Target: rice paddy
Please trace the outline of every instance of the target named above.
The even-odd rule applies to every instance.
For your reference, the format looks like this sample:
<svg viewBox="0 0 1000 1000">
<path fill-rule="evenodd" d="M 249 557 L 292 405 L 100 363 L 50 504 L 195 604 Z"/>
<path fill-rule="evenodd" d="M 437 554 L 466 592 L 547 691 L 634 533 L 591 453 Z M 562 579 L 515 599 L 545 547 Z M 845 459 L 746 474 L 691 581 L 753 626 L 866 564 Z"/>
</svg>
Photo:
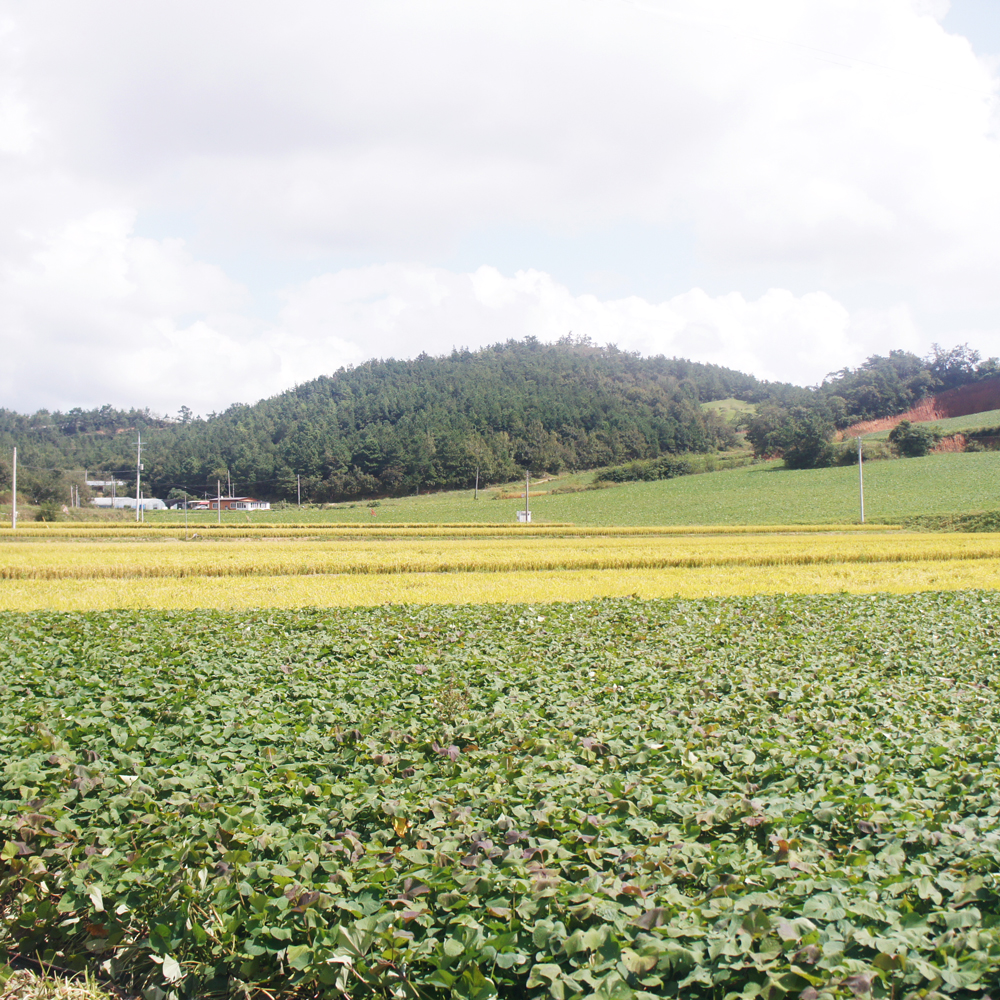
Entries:
<svg viewBox="0 0 1000 1000">
<path fill-rule="evenodd" d="M 335 574 L 375 574 L 565 570 L 629 570 L 668 568 L 781 566 L 850 563 L 1000 559 L 1000 535 L 893 534 L 805 534 L 789 536 L 728 536 L 509 538 L 499 545 L 494 539 L 466 538 L 388 539 L 334 541 L 282 540 L 217 541 L 200 544 L 154 541 L 137 544 L 68 541 L 60 543 L 10 542 L 0 548 L 0 580 L 139 579 L 166 577 L 233 577 Z"/>
<path fill-rule="evenodd" d="M 44 522 L 19 527 L 16 532 L 9 528 L 0 528 L 0 539 L 11 542 L 28 541 L 115 539 L 134 540 L 172 539 L 190 541 L 204 541 L 224 539 L 335 538 L 345 539 L 454 537 L 527 538 L 551 536 L 564 537 L 664 536 L 697 534 L 702 535 L 789 534 L 837 531 L 884 533 L 900 526 L 879 524 L 716 525 L 700 526 L 584 526 L 554 522 L 524 526 L 508 523 L 460 524 L 387 523 L 375 525 L 316 523 L 279 523 L 200 525 L 195 529 L 171 524 L 124 525 L 95 522 Z"/>
<path fill-rule="evenodd" d="M 995 589 L 1000 585 L 1000 534 L 922 534 L 885 530 L 836 532 L 665 534 L 541 534 L 502 538 L 465 537 L 300 539 L 219 539 L 185 544 L 176 540 L 17 540 L 0 544 L 0 610 L 147 608 L 169 609 L 379 605 L 389 603 L 443 604 L 566 601 L 633 595 L 644 597 L 745 595 L 756 593 L 911 592 L 920 590 Z"/>
<path fill-rule="evenodd" d="M 21 524 L 16 532 L 0 528 L 0 610 L 143 608 L 223 608 L 561 601 L 633 595 L 699 597 L 764 593 L 901 592 L 971 588 L 997 589 L 1000 534 L 918 533 L 899 529 L 905 517 L 996 508 L 994 481 L 1000 482 L 1000 452 L 873 463 L 866 472 L 866 525 L 856 525 L 857 471 L 848 467 L 789 473 L 766 464 L 712 474 L 533 497 L 534 524 L 521 526 L 512 520 L 518 503 L 460 492 L 384 501 L 376 509 L 360 504 L 237 515 L 180 517 L 175 511 L 149 517 L 145 523 L 92 521 Z"/>
</svg>

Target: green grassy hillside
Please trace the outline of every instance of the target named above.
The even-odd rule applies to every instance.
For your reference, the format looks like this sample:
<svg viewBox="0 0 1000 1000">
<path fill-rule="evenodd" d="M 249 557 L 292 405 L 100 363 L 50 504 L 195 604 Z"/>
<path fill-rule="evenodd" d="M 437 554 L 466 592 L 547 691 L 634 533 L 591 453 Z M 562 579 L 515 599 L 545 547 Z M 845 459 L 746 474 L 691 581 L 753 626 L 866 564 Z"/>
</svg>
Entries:
<svg viewBox="0 0 1000 1000">
<path fill-rule="evenodd" d="M 755 413 L 757 409 L 756 404 L 735 398 L 724 399 L 711 401 L 703 404 L 703 409 L 717 411 L 727 418 L 732 418 L 738 415 L 751 414 Z"/>
<path fill-rule="evenodd" d="M 530 504 L 535 522 L 553 521 L 595 525 L 742 524 L 851 523 L 858 519 L 857 467 L 848 467 L 801 471 L 786 470 L 777 462 L 657 482 L 627 484 L 605 489 L 533 497 Z M 960 513 L 1000 508 L 1000 452 L 933 455 L 923 458 L 868 463 L 865 468 L 866 520 L 894 523 L 919 515 Z M 474 501 L 472 491 L 458 491 L 382 501 L 372 516 L 366 504 L 345 505 L 323 510 L 297 510 L 249 515 L 225 514 L 224 521 L 351 522 L 512 522 L 524 501 L 492 499 L 498 491 L 490 489 Z M 176 513 L 147 516 L 149 522 L 177 521 Z M 190 523 L 214 522 L 216 514 L 191 515 Z M 541 490 L 569 483 L 566 479 L 539 485 Z"/>
<path fill-rule="evenodd" d="M 939 429 L 946 435 L 977 430 L 983 428 L 1000 426 L 1000 408 L 988 411 L 946 419 L 931 421 L 930 424 Z M 864 436 L 865 440 L 886 440 L 891 430 L 887 430 L 876 432 Z"/>
</svg>

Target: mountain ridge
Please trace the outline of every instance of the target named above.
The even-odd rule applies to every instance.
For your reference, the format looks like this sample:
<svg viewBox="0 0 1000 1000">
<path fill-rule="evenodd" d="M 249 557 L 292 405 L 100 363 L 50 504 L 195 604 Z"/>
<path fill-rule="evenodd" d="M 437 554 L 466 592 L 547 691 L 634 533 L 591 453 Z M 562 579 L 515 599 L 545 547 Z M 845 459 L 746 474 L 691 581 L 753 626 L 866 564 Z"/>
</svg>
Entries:
<svg viewBox="0 0 1000 1000">
<path fill-rule="evenodd" d="M 196 495 L 215 492 L 217 480 L 232 482 L 234 490 L 274 500 L 295 498 L 328 501 L 469 486 L 518 478 L 526 467 L 536 472 L 594 468 L 663 456 L 711 452 L 735 444 L 735 425 L 702 403 L 732 397 L 783 412 L 809 411 L 833 427 L 895 413 L 937 388 L 980 380 L 1000 374 L 995 358 L 985 362 L 967 348 L 939 349 L 927 360 L 900 350 L 828 376 L 820 386 L 806 387 L 766 381 L 733 369 L 679 358 L 647 357 L 569 336 L 549 345 L 530 338 L 432 357 L 374 360 L 320 377 L 253 404 L 237 404 L 203 419 L 182 408 L 176 419 L 157 417 L 146 410 L 97 409 L 23 415 L 0 409 L 0 473 L 12 446 L 19 446 L 24 484 L 37 496 L 64 497 L 65 469 L 86 469 L 135 481 L 135 431 L 143 434 L 144 485 L 161 496 L 174 489 Z"/>
</svg>

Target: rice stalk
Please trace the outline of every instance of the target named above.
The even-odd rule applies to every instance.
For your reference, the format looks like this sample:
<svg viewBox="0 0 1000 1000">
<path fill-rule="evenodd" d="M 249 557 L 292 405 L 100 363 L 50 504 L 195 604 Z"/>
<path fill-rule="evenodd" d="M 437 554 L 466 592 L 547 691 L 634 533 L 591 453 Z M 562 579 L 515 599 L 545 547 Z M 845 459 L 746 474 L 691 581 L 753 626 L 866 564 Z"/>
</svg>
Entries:
<svg viewBox="0 0 1000 1000">
<path fill-rule="evenodd" d="M 381 576 L 405 573 L 508 573 L 518 571 L 692 569 L 708 567 L 779 567 L 924 561 L 987 560 L 1000 557 L 1000 534 L 896 535 L 887 536 L 663 537 L 518 538 L 498 542 L 484 539 L 396 539 L 319 541 L 288 540 L 222 541 L 187 547 L 166 541 L 137 544 L 64 541 L 47 545 L 20 541 L 0 546 L 0 580 L 134 579 L 322 575 L 344 574 Z"/>
<path fill-rule="evenodd" d="M 163 609 L 370 606 L 394 603 L 433 604 L 515 603 L 589 600 L 593 598 L 635 595 L 644 598 L 729 596 L 765 593 L 908 593 L 931 590 L 1000 589 L 1000 559 L 821 565 L 709 567 L 636 570 L 516 571 L 508 573 L 410 573 L 387 576 L 348 574 L 308 576 L 255 576 L 238 580 L 214 577 L 105 581 L 99 587 L 89 580 L 13 580 L 0 585 L 0 611 L 68 610 L 84 611 L 123 608 Z"/>
</svg>

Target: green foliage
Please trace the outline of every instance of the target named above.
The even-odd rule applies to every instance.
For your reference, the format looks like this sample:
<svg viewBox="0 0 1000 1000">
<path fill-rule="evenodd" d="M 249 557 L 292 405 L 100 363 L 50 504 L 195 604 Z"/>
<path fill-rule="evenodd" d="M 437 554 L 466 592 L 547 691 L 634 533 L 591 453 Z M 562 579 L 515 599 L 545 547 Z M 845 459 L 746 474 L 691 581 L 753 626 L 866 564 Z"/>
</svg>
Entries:
<svg viewBox="0 0 1000 1000">
<path fill-rule="evenodd" d="M 923 360 L 908 351 L 892 350 L 887 357 L 873 355 L 856 369 L 844 369 L 826 378 L 821 389 L 822 395 L 839 400 L 835 405 L 841 411 L 834 416 L 838 425 L 843 427 L 859 421 L 874 419 L 906 411 L 920 399 L 942 387 L 932 360 Z"/>
<path fill-rule="evenodd" d="M 595 477 L 595 481 L 620 483 L 625 482 L 662 480 L 690 474 L 692 470 L 690 463 L 686 461 L 668 458 L 661 458 L 655 460 L 634 462 L 601 470 Z"/>
<path fill-rule="evenodd" d="M 481 486 L 516 479 L 526 464 L 534 473 L 591 468 L 666 455 L 707 451 L 733 443 L 734 428 L 717 413 L 703 413 L 699 401 L 757 390 L 762 384 L 753 377 L 715 366 L 659 357 L 650 359 L 570 338 L 551 346 L 530 338 L 472 352 L 464 349 L 443 357 L 373 361 L 320 378 L 252 406 L 240 404 L 202 420 L 182 411 L 180 421 L 156 420 L 146 411 L 73 411 L 66 415 L 43 412 L 27 417 L 0 410 L 0 445 L 18 444 L 24 464 L 127 471 L 135 465 L 135 432 L 142 430 L 148 489 L 161 496 L 174 487 L 199 496 L 216 491 L 216 480 L 231 474 L 234 489 L 274 500 L 296 500 L 299 475 L 305 500 L 324 502 L 404 495 L 444 487 L 472 487 L 479 469 Z"/>
<path fill-rule="evenodd" d="M 904 420 L 897 424 L 888 435 L 889 443 L 901 457 L 912 458 L 927 456 L 933 447 L 940 439 L 942 435 L 938 429 L 921 424 L 914 425 L 909 421 Z"/>
<path fill-rule="evenodd" d="M 904 522 L 906 527 L 921 531 L 987 532 L 992 533 L 1000 533 L 1000 510 L 988 510 L 958 514 L 949 514 L 927 515 L 910 518 Z"/>
<path fill-rule="evenodd" d="M 758 413 L 746 421 L 746 435 L 757 457 L 784 456 L 786 468 L 797 469 L 819 468 L 831 465 L 835 459 L 832 441 L 834 430 L 832 422 L 821 409 L 802 407 L 787 409 L 770 406 L 759 409 Z"/>
<path fill-rule="evenodd" d="M 863 459 L 866 464 L 872 462 L 889 460 L 895 457 L 889 445 L 884 440 L 873 440 L 866 435 L 863 439 Z M 858 451 L 857 438 L 848 438 L 834 445 L 833 464 L 840 466 L 857 466 L 858 460 Z"/>
<path fill-rule="evenodd" d="M 982 426 L 967 432 L 966 437 L 965 451 L 977 451 L 996 450 L 1000 449 L 1000 427 L 994 426 Z"/>
<path fill-rule="evenodd" d="M 770 458 L 781 455 L 787 443 L 793 418 L 790 411 L 774 405 L 759 407 L 755 414 L 744 421 L 747 441 L 752 445 L 755 456 L 759 458 Z"/>
<path fill-rule="evenodd" d="M 980 352 L 969 348 L 967 344 L 948 349 L 934 343 L 927 365 L 927 369 L 933 377 L 939 390 L 947 390 L 987 378 L 1000 375 L 1000 365 L 997 358 L 982 359 Z"/>
<path fill-rule="evenodd" d="M 597 602 L 551 606 L 289 611 L 6 615 L 0 618 L 3 790 L 0 800 L 0 947 L 74 969 L 100 962 L 124 985 L 164 998 L 296 989 L 362 996 L 557 997 L 864 995 L 905 997 L 918 989 L 963 997 L 1000 988 L 1000 930 L 994 873 L 1000 865 L 1000 696 L 994 672 L 1000 600 L 994 592 L 941 595 Z"/>
<path fill-rule="evenodd" d="M 786 467 L 792 469 L 808 469 L 825 467 L 832 464 L 834 456 L 832 441 L 834 430 L 833 426 L 820 412 L 810 411 L 800 415 L 796 414 L 790 427 L 783 454 Z"/>
<path fill-rule="evenodd" d="M 531 499 L 534 522 L 561 522 L 581 525 L 782 524 L 852 523 L 858 516 L 858 477 L 855 453 L 846 466 L 798 471 L 784 469 L 781 462 L 759 462 L 706 475 L 690 475 L 667 480 L 604 485 L 602 489 L 564 489 L 560 487 L 586 487 L 593 474 L 568 476 L 546 484 L 549 494 Z M 895 523 L 923 514 L 953 514 L 991 509 L 997 500 L 995 484 L 1000 480 L 1000 451 L 934 454 L 921 459 L 867 462 L 865 472 L 867 520 Z M 489 523 L 513 521 L 523 501 L 485 501 L 481 490 L 478 504 L 470 490 L 427 494 L 383 500 L 379 521 L 398 523 Z M 292 503 L 284 511 L 251 512 L 252 523 L 370 523 L 366 505 L 298 508 Z M 175 511 L 147 515 L 147 524 L 184 523 Z M 190 513 L 190 524 L 215 523 L 216 512 Z M 241 512 L 223 513 L 223 523 L 245 524 L 248 518 Z M 866 461 L 872 448 L 865 438 Z"/>
<path fill-rule="evenodd" d="M 596 468 L 673 456 L 709 453 L 736 445 L 736 430 L 726 415 L 755 404 L 760 412 L 747 419 L 758 455 L 801 454 L 803 467 L 823 465 L 829 457 L 819 441 L 805 450 L 787 442 L 784 423 L 802 424 L 796 410 L 814 411 L 818 423 L 843 427 L 857 420 L 901 413 L 929 391 L 995 376 L 1000 370 L 995 359 L 982 360 L 966 347 L 940 349 L 926 360 L 898 350 L 833 374 L 817 389 L 763 381 L 737 371 L 675 358 L 645 358 L 571 337 L 549 346 L 530 338 L 474 351 L 462 350 L 443 357 L 374 361 L 319 378 L 254 405 L 237 404 L 201 419 L 184 406 L 173 420 L 143 410 L 100 409 L 23 415 L 0 409 L 0 452 L 19 446 L 26 492 L 36 502 L 68 496 L 67 482 L 51 468 L 86 468 L 127 478 L 135 460 L 135 433 L 143 433 L 148 491 L 161 496 L 176 488 L 197 497 L 215 493 L 217 480 L 231 473 L 234 490 L 276 501 L 297 499 L 297 475 L 306 500 L 321 503 L 473 486 L 478 468 L 482 486 L 515 480 L 526 463 L 534 473 Z M 720 400 L 720 408 L 704 409 L 701 403 Z"/>
<path fill-rule="evenodd" d="M 682 459 L 664 458 L 634 462 L 598 471 L 594 476 L 591 488 L 606 486 L 616 483 L 649 482 L 740 467 L 756 461 L 751 453 L 745 450 L 726 453 L 709 453 Z M 577 492 L 586 487 L 579 486 L 553 487 L 551 493 Z"/>
<path fill-rule="evenodd" d="M 829 375 L 817 389 L 791 391 L 788 387 L 768 385 L 755 396 L 756 400 L 783 412 L 802 406 L 818 413 L 821 419 L 842 429 L 860 421 L 876 419 L 905 412 L 929 394 L 996 377 L 1000 372 L 1000 362 L 995 358 L 982 360 L 979 353 L 963 345 L 947 350 L 935 344 L 931 354 L 923 359 L 907 351 L 893 350 L 886 356 L 873 355 L 857 368 L 845 368 Z M 775 454 L 785 446 L 774 442 L 758 454 Z M 782 417 L 771 414 L 770 424 L 780 426 Z"/>
<path fill-rule="evenodd" d="M 38 508 L 35 513 L 34 521 L 45 522 L 53 522 L 58 521 L 61 517 L 61 506 L 57 503 L 53 501 L 44 501 Z"/>
</svg>

